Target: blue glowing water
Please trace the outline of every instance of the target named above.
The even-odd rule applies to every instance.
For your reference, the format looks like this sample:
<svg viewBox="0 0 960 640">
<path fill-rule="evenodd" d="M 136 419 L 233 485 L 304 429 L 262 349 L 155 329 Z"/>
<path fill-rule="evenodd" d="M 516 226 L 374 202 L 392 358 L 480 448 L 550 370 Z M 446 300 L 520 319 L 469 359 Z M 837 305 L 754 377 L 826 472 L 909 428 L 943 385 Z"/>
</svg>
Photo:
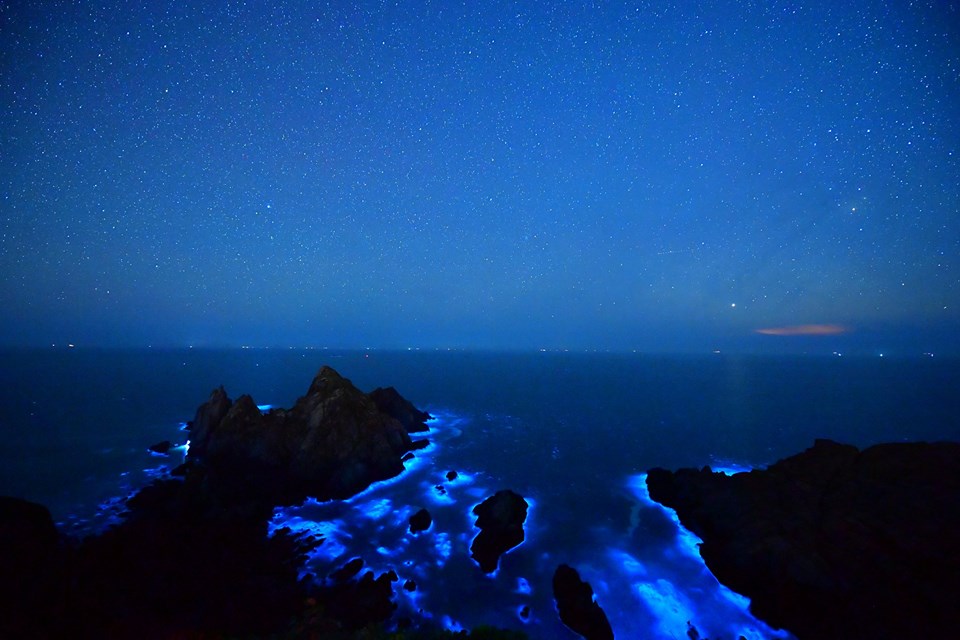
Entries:
<svg viewBox="0 0 960 640">
<path fill-rule="evenodd" d="M 439 417 L 431 426 L 432 446 L 417 452 L 402 475 L 341 503 L 315 503 L 277 511 L 271 524 L 309 531 L 325 539 L 303 569 L 322 578 L 355 556 L 378 572 L 392 567 L 402 579 L 395 586 L 399 607 L 406 615 L 428 617 L 452 629 L 486 623 L 526 630 L 533 638 L 575 637 L 559 623 L 552 601 L 550 578 L 559 563 L 571 564 L 590 582 L 618 637 L 684 638 L 691 623 L 706 637 L 784 638 L 748 614 L 746 599 L 718 584 L 699 559 L 696 537 L 679 527 L 674 514 L 649 500 L 643 476 L 649 468 L 711 465 L 731 473 L 771 462 L 808 447 L 817 436 L 864 446 L 883 441 L 960 439 L 960 369 L 956 361 L 891 359 L 679 357 L 623 355 L 332 352 L 316 351 L 70 351 L 4 352 L 0 371 L 0 492 L 47 503 L 65 528 L 108 522 L 120 507 L 119 497 L 183 458 L 182 448 L 167 458 L 152 456 L 146 446 L 162 440 L 185 441 L 180 426 L 216 385 L 223 384 L 232 398 L 248 392 L 260 403 L 290 407 L 322 364 L 331 364 L 363 390 L 389 385 Z M 468 555 L 475 532 L 472 507 L 503 487 L 515 490 L 530 500 L 525 542 L 504 556 L 496 573 L 484 575 Z M 413 536 L 407 529 L 408 518 L 423 506 L 434 518 L 429 530 Z M 401 588 L 407 579 L 418 583 L 415 592 Z"/>
</svg>

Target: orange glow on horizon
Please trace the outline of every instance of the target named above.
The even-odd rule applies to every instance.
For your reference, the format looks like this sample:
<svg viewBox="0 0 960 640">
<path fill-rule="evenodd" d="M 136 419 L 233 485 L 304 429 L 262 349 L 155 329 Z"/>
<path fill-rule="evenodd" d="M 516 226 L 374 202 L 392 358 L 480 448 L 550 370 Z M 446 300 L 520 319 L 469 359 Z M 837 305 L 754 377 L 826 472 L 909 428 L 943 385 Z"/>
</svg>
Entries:
<svg viewBox="0 0 960 640">
<path fill-rule="evenodd" d="M 784 336 L 797 336 L 801 335 L 812 336 L 835 335 L 849 332 L 849 329 L 841 325 L 833 324 L 808 324 L 806 325 L 798 325 L 779 327 L 757 329 L 756 333 L 767 335 Z"/>
</svg>

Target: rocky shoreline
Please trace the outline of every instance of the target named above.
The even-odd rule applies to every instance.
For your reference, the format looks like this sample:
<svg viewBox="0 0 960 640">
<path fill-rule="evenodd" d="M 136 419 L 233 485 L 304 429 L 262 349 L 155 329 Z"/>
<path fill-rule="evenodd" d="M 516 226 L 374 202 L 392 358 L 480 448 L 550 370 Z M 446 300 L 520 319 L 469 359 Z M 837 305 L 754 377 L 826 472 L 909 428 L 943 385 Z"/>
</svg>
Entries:
<svg viewBox="0 0 960 640">
<path fill-rule="evenodd" d="M 347 560 L 322 580 L 302 573 L 306 557 L 324 540 L 267 524 L 276 507 L 313 500 L 343 501 L 377 482 L 397 476 L 426 440 L 413 440 L 413 434 L 429 434 L 428 416 L 390 387 L 365 394 L 331 368 L 324 366 L 292 408 L 261 411 L 249 395 L 231 401 L 223 387 L 214 390 L 189 424 L 189 450 L 183 465 L 129 497 L 121 524 L 78 542 L 59 533 L 45 507 L 14 498 L 0 498 L 0 637 L 76 637 L 153 638 L 222 636 L 327 637 L 427 637 L 520 638 L 522 633 L 484 628 L 457 633 L 397 613 L 396 595 L 424 587 L 386 567 L 378 576 L 360 556 Z M 960 532 L 960 443 L 892 444 L 864 450 L 819 439 L 811 449 L 761 470 L 729 476 L 708 469 L 651 470 L 646 477 L 651 498 L 676 511 L 683 525 L 704 540 L 699 553 L 720 582 L 751 598 L 753 614 L 802 638 L 950 637 L 960 622 L 952 601 L 960 589 L 960 559 L 954 547 Z M 476 533 L 469 552 L 478 572 L 494 575 L 504 555 L 524 542 L 528 502 L 511 490 L 499 490 L 475 505 Z M 569 629 L 586 638 L 613 638 L 613 631 L 591 586 L 571 567 L 560 563 L 551 581 L 556 614 Z M 410 537 L 444 535 L 427 509 L 411 505 L 400 525 Z M 149 448 L 163 456 L 173 445 L 165 441 Z M 457 482 L 458 472 L 447 471 L 446 482 Z M 688 638 L 700 635 L 688 621 Z M 524 606 L 518 615 L 525 621 L 531 612 Z"/>
<path fill-rule="evenodd" d="M 728 476 L 710 469 L 652 470 L 646 476 L 651 498 L 677 511 L 681 524 L 704 540 L 699 550 L 707 566 L 720 582 L 751 599 L 751 612 L 775 626 L 785 628 L 801 638 L 953 638 L 960 629 L 960 612 L 955 603 L 960 590 L 960 444 L 951 442 L 881 444 L 863 450 L 826 440 L 817 440 L 813 447 L 764 469 Z"/>
</svg>

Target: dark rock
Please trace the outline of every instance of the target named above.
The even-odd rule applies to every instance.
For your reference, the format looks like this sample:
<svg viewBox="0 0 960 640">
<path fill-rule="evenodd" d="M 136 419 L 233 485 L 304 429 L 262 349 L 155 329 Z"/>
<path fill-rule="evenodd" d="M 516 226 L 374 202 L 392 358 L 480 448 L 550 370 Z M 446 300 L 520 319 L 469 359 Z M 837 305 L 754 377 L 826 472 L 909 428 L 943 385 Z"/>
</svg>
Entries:
<svg viewBox="0 0 960 640">
<path fill-rule="evenodd" d="M 442 496 L 447 494 L 446 488 L 442 485 L 437 484 L 434 488 L 438 495 Z"/>
<path fill-rule="evenodd" d="M 37 545 L 42 548 L 47 549 L 58 544 L 59 536 L 49 510 L 42 505 L 17 498 L 4 496 L 0 496 L 0 550 L 5 550 L 9 545 L 18 546 L 21 541 Z"/>
<path fill-rule="evenodd" d="M 401 463 L 406 462 L 415 458 L 415 455 L 411 452 L 406 452 L 401 458 Z"/>
<path fill-rule="evenodd" d="M 424 508 L 422 508 L 412 516 L 409 521 L 409 529 L 411 533 L 418 533 L 427 530 L 430 526 L 432 522 L 432 518 L 428 511 Z"/>
<path fill-rule="evenodd" d="M 206 452 L 207 443 L 212 433 L 217 427 L 229 410 L 232 404 L 223 387 L 221 386 L 212 392 L 210 398 L 198 408 L 190 430 L 190 446 L 188 454 L 192 458 L 202 457 Z"/>
<path fill-rule="evenodd" d="M 227 505 L 251 501 L 275 504 L 289 504 L 310 496 L 321 499 L 346 498 L 369 486 L 372 482 L 389 478 L 403 471 L 402 456 L 415 447 L 403 425 L 396 419 L 381 411 L 373 400 L 329 367 L 323 367 L 313 381 L 307 393 L 289 410 L 275 409 L 263 415 L 250 396 L 242 396 L 231 404 L 222 389 L 215 390 L 208 401 L 198 409 L 187 458 L 198 464 L 196 485 L 211 494 L 213 500 Z"/>
<path fill-rule="evenodd" d="M 614 637 L 606 615 L 595 600 L 593 591 L 589 583 L 581 580 L 578 571 L 562 563 L 557 569 L 552 579 L 553 591 L 561 621 L 569 628 L 588 640 L 606 640 Z"/>
<path fill-rule="evenodd" d="M 520 610 L 519 614 L 521 618 L 525 620 L 529 618 L 530 613 L 530 609 L 528 605 L 524 605 Z"/>
<path fill-rule="evenodd" d="M 390 571 L 375 578 L 373 573 L 368 571 L 357 581 L 343 583 L 336 586 L 321 595 L 323 601 L 327 603 L 330 614 L 341 624 L 351 630 L 357 630 L 376 622 L 382 622 L 392 615 L 397 606 L 392 600 L 393 590 L 392 583 L 397 580 L 396 574 Z"/>
<path fill-rule="evenodd" d="M 186 499 L 182 481 L 168 480 L 150 485 L 127 502 L 131 511 L 124 522 L 102 534 L 85 539 L 77 551 L 69 582 L 71 610 L 66 618 L 74 632 L 71 637 L 181 637 L 185 629 L 201 635 L 243 636 L 266 635 L 282 627 L 303 606 L 304 587 L 297 578 L 305 549 L 295 536 L 279 532 L 268 538 L 266 523 L 269 511 L 244 516 L 236 512 L 218 512 L 215 516 Z"/>
<path fill-rule="evenodd" d="M 403 589 L 409 592 L 413 592 L 417 590 L 417 585 L 415 581 L 411 580 L 406 580 L 403 585 Z"/>
<path fill-rule="evenodd" d="M 324 367 L 292 409 L 261 413 L 248 395 L 231 402 L 221 387 L 198 410 L 191 431 L 188 461 L 176 470 L 183 478 L 157 480 L 127 500 L 122 522 L 100 534 L 67 544 L 59 537 L 46 509 L 16 499 L 0 499 L 0 638 L 112 637 L 117 638 L 218 637 L 327 637 L 330 630 L 357 629 L 381 622 L 391 615 L 394 572 L 353 579 L 363 566 L 358 559 L 340 570 L 344 581 L 320 588 L 299 579 L 307 553 L 322 541 L 281 529 L 268 536 L 268 523 L 275 506 L 313 496 L 323 499 L 348 496 L 403 469 L 400 457 L 410 449 L 410 438 L 400 421 L 379 411 L 375 403 L 332 369 Z"/>
<path fill-rule="evenodd" d="M 375 402 L 380 411 L 398 420 L 409 433 L 424 432 L 429 430 L 425 423 L 431 418 L 430 414 L 419 410 L 411 403 L 400 395 L 394 387 L 377 388 L 368 395 Z"/>
<path fill-rule="evenodd" d="M 56 636 L 56 625 L 63 620 L 62 606 L 64 591 L 63 569 L 64 559 L 58 533 L 47 507 L 13 497 L 0 497 L 0 637 L 16 638 Z"/>
<path fill-rule="evenodd" d="M 410 450 L 418 450 L 426 448 L 431 442 L 427 439 L 420 439 L 412 442 L 409 446 Z"/>
<path fill-rule="evenodd" d="M 151 452 L 163 455 L 167 455 L 169 451 L 174 445 L 169 441 L 166 440 L 152 445 L 148 448 Z"/>
<path fill-rule="evenodd" d="M 190 464 L 186 462 L 173 468 L 170 472 L 171 476 L 180 477 L 186 476 L 190 469 Z"/>
<path fill-rule="evenodd" d="M 358 557 L 352 559 L 340 568 L 333 572 L 330 576 L 331 579 L 337 582 L 344 582 L 349 580 L 358 575 L 364 565 L 363 559 Z"/>
<path fill-rule="evenodd" d="M 446 477 L 447 481 L 452 481 L 456 479 L 458 475 L 456 471 L 450 470 L 452 471 L 447 472 Z"/>
<path fill-rule="evenodd" d="M 528 504 L 521 496 L 509 490 L 502 490 L 477 505 L 472 512 L 478 517 L 475 524 L 481 531 L 471 544 L 471 557 L 476 560 L 485 573 L 491 573 L 497 569 L 500 556 L 510 549 L 520 544 L 524 539 L 523 525 L 527 514 Z"/>
<path fill-rule="evenodd" d="M 811 449 L 761 470 L 729 476 L 705 470 L 649 471 L 648 484 L 652 498 L 676 510 L 683 525 L 704 540 L 700 551 L 708 567 L 722 583 L 752 599 L 751 611 L 774 626 L 786 628 L 802 638 L 864 638 L 951 637 L 960 625 L 960 612 L 954 600 L 960 589 L 960 555 L 957 551 L 960 527 L 960 443 L 903 443 L 878 445 L 860 451 L 850 446 L 819 439 Z"/>
</svg>

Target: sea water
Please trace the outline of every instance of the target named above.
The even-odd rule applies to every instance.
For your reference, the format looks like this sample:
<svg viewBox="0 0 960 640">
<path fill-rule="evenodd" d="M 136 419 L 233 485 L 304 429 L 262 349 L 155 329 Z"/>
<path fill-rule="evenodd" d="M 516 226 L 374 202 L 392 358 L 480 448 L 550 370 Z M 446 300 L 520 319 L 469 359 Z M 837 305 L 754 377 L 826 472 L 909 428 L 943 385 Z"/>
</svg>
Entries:
<svg viewBox="0 0 960 640">
<path fill-rule="evenodd" d="M 711 466 L 735 471 L 765 465 L 803 450 L 821 436 L 863 447 L 883 441 L 960 440 L 960 361 L 926 357 L 908 358 L 677 356 L 634 354 L 331 351 L 290 349 L 196 350 L 115 350 L 49 349 L 2 352 L 0 377 L 0 493 L 46 503 L 64 530 L 80 533 L 107 524 L 125 495 L 182 460 L 182 452 L 156 457 L 146 447 L 166 439 L 181 445 L 189 435 L 180 429 L 214 388 L 223 383 L 231 399 L 248 392 L 259 405 L 291 406 L 323 364 L 330 364 L 364 391 L 388 385 L 433 414 L 430 448 L 419 452 L 399 478 L 375 485 L 354 499 L 276 510 L 272 527 L 290 526 L 325 538 L 303 570 L 321 578 L 353 557 L 362 557 L 370 570 L 398 572 L 397 601 L 402 613 L 454 629 L 486 624 L 521 629 L 533 637 L 576 637 L 560 624 L 552 602 L 551 579 L 558 564 L 568 563 L 590 582 L 618 637 L 684 638 L 692 624 L 704 638 L 789 638 L 751 617 L 747 600 L 718 584 L 699 559 L 696 537 L 679 527 L 675 514 L 648 500 L 644 480 L 647 469 Z M 509 487 L 530 502 L 525 542 L 501 558 L 498 572 L 486 576 L 469 557 L 469 545 L 476 533 L 471 509 L 490 494 Z M 423 506 L 435 519 L 429 531 L 414 536 L 407 531 L 408 518 Z M 411 592 L 401 588 L 408 579 L 418 587 Z"/>
</svg>

